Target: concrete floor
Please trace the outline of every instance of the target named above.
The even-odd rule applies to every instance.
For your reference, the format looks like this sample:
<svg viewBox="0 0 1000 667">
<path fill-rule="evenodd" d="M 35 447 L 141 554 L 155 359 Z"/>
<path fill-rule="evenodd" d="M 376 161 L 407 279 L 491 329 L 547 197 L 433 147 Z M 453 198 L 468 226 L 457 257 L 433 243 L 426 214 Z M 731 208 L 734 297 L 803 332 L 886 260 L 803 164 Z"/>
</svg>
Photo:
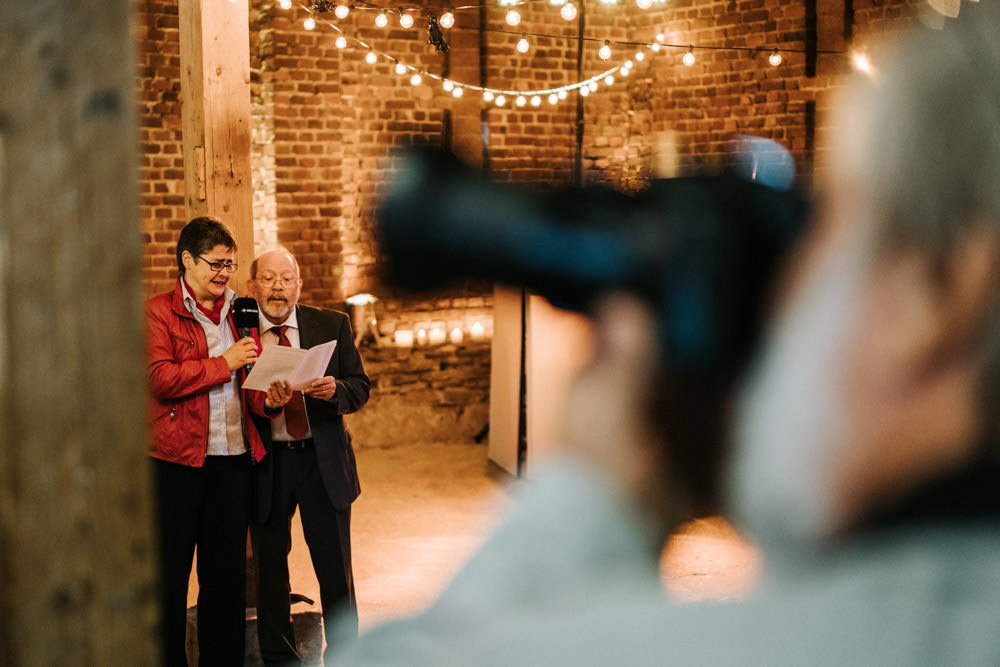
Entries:
<svg viewBox="0 0 1000 667">
<path fill-rule="evenodd" d="M 363 493 L 353 507 L 352 528 L 355 576 L 362 632 L 388 619 L 414 613 L 428 606 L 471 554 L 479 547 L 502 516 L 514 506 L 510 485 L 518 483 L 487 461 L 487 445 L 453 444 L 414 444 L 382 449 L 359 449 L 357 455 Z M 720 518 L 687 524 L 667 545 L 661 562 L 662 582 L 667 593 L 682 601 L 738 598 L 754 584 L 759 568 L 759 553 L 743 540 Z M 302 601 L 293 605 L 293 613 L 319 611 L 319 592 L 297 515 L 293 523 L 293 547 L 290 559 L 292 591 L 317 601 L 312 607 Z M 189 594 L 190 604 L 196 604 L 197 584 L 193 574 Z"/>
</svg>

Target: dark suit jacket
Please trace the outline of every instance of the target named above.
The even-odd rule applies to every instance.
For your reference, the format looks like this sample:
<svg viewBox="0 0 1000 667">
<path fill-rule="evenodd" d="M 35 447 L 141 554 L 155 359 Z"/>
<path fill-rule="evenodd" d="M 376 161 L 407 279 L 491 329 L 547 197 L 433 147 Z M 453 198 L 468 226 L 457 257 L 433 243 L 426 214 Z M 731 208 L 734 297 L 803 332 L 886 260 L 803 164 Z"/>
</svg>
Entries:
<svg viewBox="0 0 1000 667">
<path fill-rule="evenodd" d="M 338 341 L 325 374 L 336 378 L 337 389 L 331 402 L 305 397 L 306 408 L 321 476 L 327 494 L 335 508 L 342 510 L 348 508 L 361 492 L 350 434 L 345 427 L 342 415 L 357 411 L 367 402 L 370 392 L 370 382 L 355 344 L 348 316 L 338 311 L 297 305 L 297 317 L 301 347 L 306 349 L 334 339 Z M 274 477 L 271 428 L 267 420 L 254 415 L 268 453 L 255 467 L 255 496 L 252 511 L 253 521 L 265 522 L 270 514 L 274 489 Z"/>
</svg>

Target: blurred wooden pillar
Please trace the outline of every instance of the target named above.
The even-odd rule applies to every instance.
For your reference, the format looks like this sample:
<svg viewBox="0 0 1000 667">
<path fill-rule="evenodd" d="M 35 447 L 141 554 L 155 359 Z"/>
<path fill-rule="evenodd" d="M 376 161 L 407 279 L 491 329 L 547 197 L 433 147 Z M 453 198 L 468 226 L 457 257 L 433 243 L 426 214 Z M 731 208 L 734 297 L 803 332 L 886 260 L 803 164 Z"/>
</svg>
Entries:
<svg viewBox="0 0 1000 667">
<path fill-rule="evenodd" d="M 251 174 L 249 17 L 248 0 L 179 0 L 179 12 L 183 138 L 185 174 L 186 211 L 189 218 L 200 215 L 211 215 L 225 222 L 234 233 L 238 247 L 239 268 L 229 285 L 242 294 L 254 253 Z"/>
<path fill-rule="evenodd" d="M 143 340 L 134 55 L 130 0 L 2 0 L 0 8 L 0 232 L 0 576 L 0 665 L 150 665 L 158 661 L 151 479 L 148 455 Z"/>
</svg>

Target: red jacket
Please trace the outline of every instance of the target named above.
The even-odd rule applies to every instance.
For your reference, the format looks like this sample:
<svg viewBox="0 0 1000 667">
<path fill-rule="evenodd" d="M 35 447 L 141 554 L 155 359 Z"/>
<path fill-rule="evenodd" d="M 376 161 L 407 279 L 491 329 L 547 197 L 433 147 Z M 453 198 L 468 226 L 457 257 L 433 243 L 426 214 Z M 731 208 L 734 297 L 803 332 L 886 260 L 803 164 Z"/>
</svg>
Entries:
<svg viewBox="0 0 1000 667">
<path fill-rule="evenodd" d="M 224 357 L 208 357 L 207 341 L 201 325 L 184 306 L 181 284 L 179 279 L 174 290 L 155 296 L 147 302 L 145 310 L 147 337 L 148 382 L 151 394 L 152 442 L 151 455 L 156 458 L 200 468 L 205 460 L 208 443 L 209 404 L 208 393 L 211 387 L 230 381 L 230 370 Z M 242 401 L 244 436 L 257 462 L 264 456 L 265 450 L 258 432 L 249 416 L 248 409 L 259 415 L 270 417 L 281 412 L 265 410 L 265 392 L 247 390 L 243 392 Z M 242 382 L 242 373 L 238 371 L 236 382 Z M 230 313 L 228 324 L 235 330 Z"/>
</svg>

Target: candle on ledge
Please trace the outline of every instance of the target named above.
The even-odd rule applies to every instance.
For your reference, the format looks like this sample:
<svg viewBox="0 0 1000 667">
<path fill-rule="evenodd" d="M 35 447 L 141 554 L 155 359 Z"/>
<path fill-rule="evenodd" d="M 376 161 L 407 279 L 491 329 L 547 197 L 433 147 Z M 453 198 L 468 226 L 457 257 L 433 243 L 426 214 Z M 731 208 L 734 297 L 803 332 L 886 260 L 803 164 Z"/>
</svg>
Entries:
<svg viewBox="0 0 1000 667">
<path fill-rule="evenodd" d="M 485 333 L 484 328 L 481 322 L 476 321 L 471 325 L 470 330 L 470 336 L 471 340 L 476 341 L 481 341 L 485 338 Z"/>
<path fill-rule="evenodd" d="M 427 345 L 428 335 L 426 329 L 420 327 L 416 334 L 416 341 L 418 345 Z"/>
<path fill-rule="evenodd" d="M 450 331 L 449 338 L 450 342 L 457 345 L 462 343 L 463 337 L 463 333 L 461 328 L 455 327 Z"/>
<path fill-rule="evenodd" d="M 444 329 L 437 327 L 432 327 L 428 333 L 428 343 L 432 345 L 439 345 L 444 343 L 446 339 L 446 335 Z"/>
<path fill-rule="evenodd" d="M 395 345 L 402 347 L 412 347 L 414 342 L 414 334 L 412 330 L 408 329 L 397 329 L 394 334 Z"/>
</svg>

